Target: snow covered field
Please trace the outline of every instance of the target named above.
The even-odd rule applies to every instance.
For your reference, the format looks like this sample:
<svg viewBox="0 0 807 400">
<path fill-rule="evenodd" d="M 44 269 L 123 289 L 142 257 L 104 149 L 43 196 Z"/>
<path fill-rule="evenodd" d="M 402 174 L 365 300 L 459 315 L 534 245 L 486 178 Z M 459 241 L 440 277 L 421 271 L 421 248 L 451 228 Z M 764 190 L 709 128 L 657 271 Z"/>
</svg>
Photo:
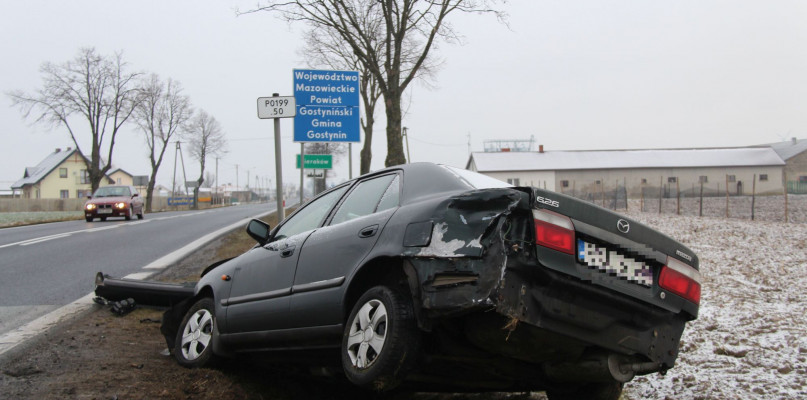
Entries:
<svg viewBox="0 0 807 400">
<path fill-rule="evenodd" d="M 24 225 L 39 223 L 51 222 L 82 219 L 84 215 L 82 211 L 54 211 L 52 212 L 8 212 L 0 213 L 0 227 L 4 227 Z"/>
<path fill-rule="evenodd" d="M 804 218 L 807 196 L 791 196 L 791 210 L 800 210 L 794 215 L 800 223 L 771 222 L 776 211 L 772 203 L 768 215 L 753 221 L 742 219 L 628 212 L 629 217 L 647 224 L 686 244 L 698 254 L 704 282 L 699 318 L 688 324 L 681 343 L 681 351 L 675 367 L 664 376 L 656 374 L 637 378 L 626 386 L 622 399 L 807 399 L 807 245 L 807 225 Z"/>
</svg>

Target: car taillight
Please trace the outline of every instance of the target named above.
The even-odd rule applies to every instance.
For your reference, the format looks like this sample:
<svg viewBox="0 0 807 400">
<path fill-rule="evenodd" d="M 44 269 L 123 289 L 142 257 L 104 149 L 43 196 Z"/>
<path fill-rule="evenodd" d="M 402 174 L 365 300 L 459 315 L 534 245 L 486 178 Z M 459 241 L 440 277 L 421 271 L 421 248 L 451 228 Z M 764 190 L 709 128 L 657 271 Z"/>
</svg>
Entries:
<svg viewBox="0 0 807 400">
<path fill-rule="evenodd" d="M 662 269 L 659 276 L 659 283 L 660 287 L 680 296 L 696 304 L 699 304 L 701 295 L 701 277 L 699 272 L 693 268 L 674 258 L 668 257 L 667 264 Z"/>
<path fill-rule="evenodd" d="M 542 209 L 540 210 L 533 210 L 536 236 L 536 244 L 573 255 L 575 254 L 575 236 L 574 227 L 570 218 L 557 213 Z"/>
</svg>

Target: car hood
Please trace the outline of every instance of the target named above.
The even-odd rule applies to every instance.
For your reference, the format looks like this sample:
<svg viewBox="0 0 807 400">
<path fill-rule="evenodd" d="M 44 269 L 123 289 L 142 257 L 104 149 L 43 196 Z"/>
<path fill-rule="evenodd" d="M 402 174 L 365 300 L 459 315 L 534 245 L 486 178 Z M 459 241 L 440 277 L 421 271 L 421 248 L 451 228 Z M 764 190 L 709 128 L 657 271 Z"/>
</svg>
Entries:
<svg viewBox="0 0 807 400">
<path fill-rule="evenodd" d="M 85 204 L 94 203 L 110 203 L 125 202 L 129 202 L 133 199 L 127 196 L 115 196 L 113 197 L 103 197 L 93 198 L 86 201 Z"/>
</svg>

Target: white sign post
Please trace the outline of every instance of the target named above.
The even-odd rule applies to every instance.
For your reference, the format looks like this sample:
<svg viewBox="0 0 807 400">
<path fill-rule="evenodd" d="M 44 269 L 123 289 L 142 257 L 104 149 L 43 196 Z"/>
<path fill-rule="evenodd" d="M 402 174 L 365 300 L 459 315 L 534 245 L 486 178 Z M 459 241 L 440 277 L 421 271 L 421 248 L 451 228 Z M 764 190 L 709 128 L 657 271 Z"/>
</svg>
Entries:
<svg viewBox="0 0 807 400">
<path fill-rule="evenodd" d="M 296 114 L 296 100 L 294 96 L 279 96 L 277 97 L 264 97 L 258 98 L 258 117 L 261 119 L 269 119 L 290 117 L 294 117 Z"/>
<path fill-rule="evenodd" d="M 257 106 L 258 108 L 258 117 L 261 119 L 274 119 L 274 135 L 275 147 L 276 169 L 276 194 L 278 223 L 285 218 L 285 211 L 283 205 L 281 148 L 280 131 L 280 118 L 294 117 L 296 114 L 296 102 L 294 96 L 286 96 L 282 97 L 275 92 L 272 97 L 264 97 L 258 98 Z"/>
</svg>

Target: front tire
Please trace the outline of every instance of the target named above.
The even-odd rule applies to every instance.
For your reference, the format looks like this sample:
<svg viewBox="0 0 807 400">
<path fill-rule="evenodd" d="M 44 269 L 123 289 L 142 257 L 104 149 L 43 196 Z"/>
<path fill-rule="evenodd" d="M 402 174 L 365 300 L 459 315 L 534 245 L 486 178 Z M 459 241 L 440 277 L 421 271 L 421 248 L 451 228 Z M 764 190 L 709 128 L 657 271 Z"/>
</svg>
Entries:
<svg viewBox="0 0 807 400">
<path fill-rule="evenodd" d="M 134 211 L 132 206 L 130 204 L 130 207 L 127 214 L 125 216 L 125 220 L 131 220 L 132 216 L 134 215 Z"/>
<path fill-rule="evenodd" d="M 86 222 L 91 222 L 93 221 L 93 217 L 85 217 Z"/>
<path fill-rule="evenodd" d="M 214 303 L 212 298 L 206 297 L 197 301 L 186 313 L 181 323 L 174 342 L 174 355 L 179 364 L 187 368 L 199 368 L 210 365 L 215 359 L 212 349 L 214 337 L 217 334 Z"/>
<path fill-rule="evenodd" d="M 411 297 L 407 294 L 386 286 L 376 286 L 364 293 L 354 306 L 345 326 L 341 350 L 343 367 L 346 377 L 354 384 L 362 388 L 379 392 L 390 390 L 400 384 L 415 363 L 420 345 L 420 334 L 414 314 Z"/>
</svg>

